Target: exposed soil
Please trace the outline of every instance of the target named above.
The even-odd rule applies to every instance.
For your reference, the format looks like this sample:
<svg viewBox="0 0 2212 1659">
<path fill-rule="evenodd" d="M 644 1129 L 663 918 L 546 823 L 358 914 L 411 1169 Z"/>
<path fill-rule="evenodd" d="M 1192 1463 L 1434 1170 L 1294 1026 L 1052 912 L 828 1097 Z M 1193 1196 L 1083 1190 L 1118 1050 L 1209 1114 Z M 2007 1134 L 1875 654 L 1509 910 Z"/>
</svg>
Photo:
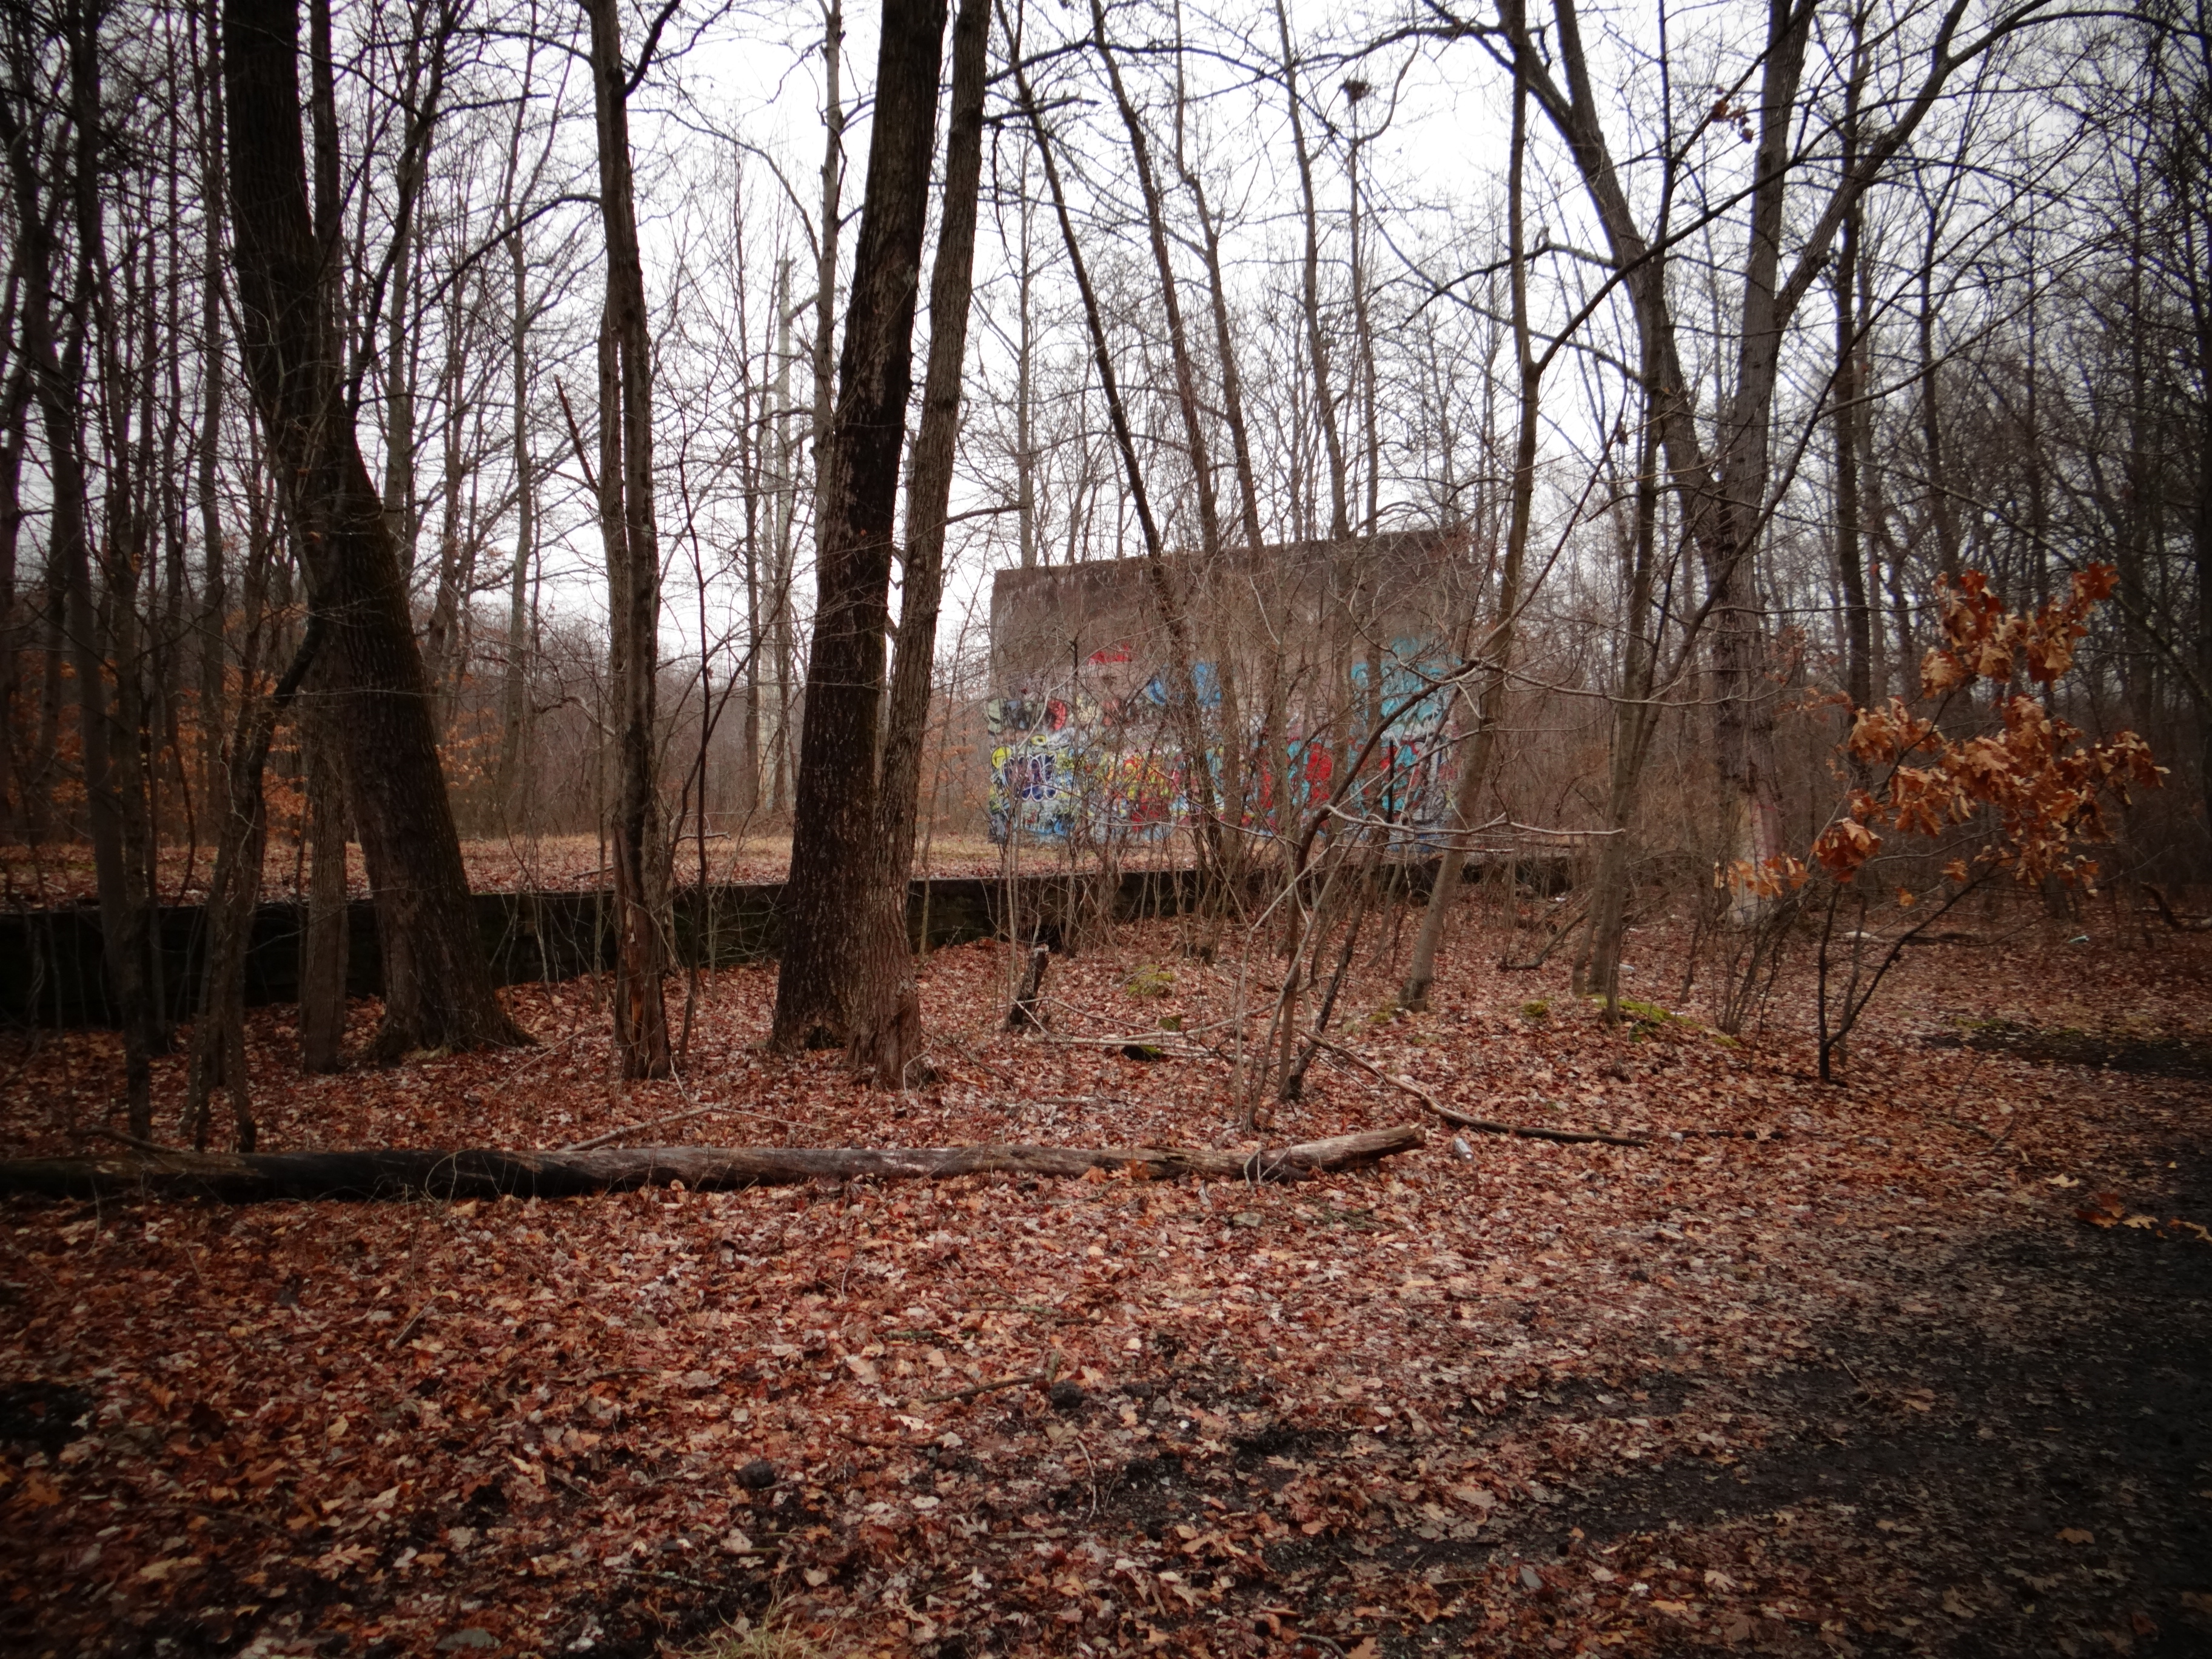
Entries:
<svg viewBox="0 0 2212 1659">
<path fill-rule="evenodd" d="M 1931 1047 L 1970 1048 L 1987 1053 L 2002 1054 L 2035 1063 L 2082 1066 L 2148 1075 L 2212 1080 L 2212 1040 L 2191 1036 L 2146 1036 L 2076 1030 L 2039 1030 L 2002 1019 L 1973 1025 L 1960 1032 L 1930 1035 L 1926 1040 Z"/>
</svg>

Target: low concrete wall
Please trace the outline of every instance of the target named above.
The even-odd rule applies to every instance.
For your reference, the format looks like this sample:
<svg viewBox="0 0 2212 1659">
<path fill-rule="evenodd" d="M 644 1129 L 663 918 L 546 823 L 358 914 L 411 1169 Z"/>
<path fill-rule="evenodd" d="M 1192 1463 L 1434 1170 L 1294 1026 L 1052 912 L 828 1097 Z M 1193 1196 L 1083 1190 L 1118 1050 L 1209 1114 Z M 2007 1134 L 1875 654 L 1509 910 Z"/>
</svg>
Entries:
<svg viewBox="0 0 2212 1659">
<path fill-rule="evenodd" d="M 912 942 L 935 947 L 989 938 L 1040 937 L 1056 945 L 1062 933 L 1109 915 L 1120 921 L 1180 914 L 1195 899 L 1194 872 L 1129 871 L 1110 878 L 1093 874 L 916 879 L 909 885 L 908 918 Z M 87 904 L 0 915 L 0 1024 L 65 1029 L 112 1026 L 117 1018 L 103 967 L 103 942 L 96 906 Z M 609 891 L 479 893 L 471 902 L 498 982 L 558 981 L 611 967 L 614 944 Z M 675 942 L 679 963 L 722 966 L 772 958 L 781 945 L 781 883 L 752 883 L 678 890 L 674 899 Z M 297 1001 L 305 905 L 293 901 L 258 907 L 246 964 L 246 1000 L 250 1006 Z M 197 999 L 204 937 L 203 912 L 198 905 L 160 908 L 155 966 L 161 999 L 171 1020 L 188 1018 Z M 382 988 L 380 946 L 373 902 L 356 899 L 347 905 L 349 994 L 372 997 Z M 1424 898 L 1434 881 L 1437 860 L 1386 866 L 1385 891 Z M 1556 890 L 1567 879 L 1565 861 L 1522 860 L 1517 878 L 1543 890 Z M 1484 868 L 1470 860 L 1466 879 L 1479 879 Z"/>
<path fill-rule="evenodd" d="M 986 878 L 933 878 L 909 885 L 908 924 L 914 943 L 938 946 L 1018 933 L 1054 935 L 1065 927 L 1072 905 L 1091 916 L 1109 907 L 1118 919 L 1178 913 L 1194 890 L 1191 872 L 1127 872 L 1105 892 L 1098 878 L 1028 876 L 1012 883 Z M 104 946 L 96 906 L 88 904 L 0 915 L 0 1022 L 67 1029 L 112 1025 L 117 1018 L 103 968 Z M 478 893 L 471 901 L 499 983 L 558 981 L 612 966 L 611 894 L 587 892 Z M 781 883 L 753 883 L 678 890 L 673 902 L 678 961 L 718 966 L 771 958 L 780 947 Z M 257 908 L 246 965 L 246 999 L 250 1006 L 297 1000 L 305 906 L 295 901 L 266 903 Z M 155 965 L 161 999 L 171 1019 L 188 1018 L 198 993 L 204 938 L 203 912 L 198 905 L 160 908 Z M 347 905 L 349 994 L 368 997 L 382 990 L 381 953 L 373 902 L 356 899 Z"/>
</svg>

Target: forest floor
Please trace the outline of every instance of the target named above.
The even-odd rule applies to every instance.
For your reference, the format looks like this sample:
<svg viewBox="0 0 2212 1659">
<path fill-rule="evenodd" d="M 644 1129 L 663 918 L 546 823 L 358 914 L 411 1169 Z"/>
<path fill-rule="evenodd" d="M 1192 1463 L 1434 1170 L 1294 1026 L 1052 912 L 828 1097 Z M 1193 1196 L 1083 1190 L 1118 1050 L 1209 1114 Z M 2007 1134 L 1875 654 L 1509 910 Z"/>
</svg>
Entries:
<svg viewBox="0 0 2212 1659">
<path fill-rule="evenodd" d="M 1650 1132 L 1650 1146 L 1565 1145 L 1449 1131 L 1372 1170 L 1280 1186 L 998 1179 L 451 1205 L 0 1205 L 0 1650 L 13 1654 L 653 1654 L 749 1629 L 754 1655 L 1653 1653 L 2212 1654 L 2212 938 L 2152 933 L 2104 913 L 2081 927 L 1987 919 L 1976 940 L 1910 951 L 1832 1087 L 1813 1079 L 1807 964 L 1793 962 L 1741 1044 L 1719 1037 L 1680 998 L 1686 929 L 1636 933 L 1631 981 L 1685 1012 L 1609 1027 L 1565 994 L 1565 968 L 1501 972 L 1502 928 L 1457 933 L 1430 1014 L 1390 1014 L 1391 939 L 1339 1005 L 1339 1042 L 1486 1118 Z M 689 1082 L 617 1088 L 590 984 L 516 989 L 535 1048 L 306 1079 L 291 1069 L 289 1010 L 251 1017 L 263 1146 L 553 1146 L 705 1106 L 642 1143 L 1234 1145 L 1231 1065 L 1207 1047 L 1277 965 L 1265 951 L 1200 962 L 1160 923 L 1053 963 L 1053 1036 L 1005 1035 L 1006 948 L 945 950 L 923 974 L 937 1081 L 902 1096 L 855 1088 L 831 1059 L 763 1054 L 772 968 L 710 975 L 693 1015 Z M 70 1152 L 71 1127 L 110 1120 L 120 1062 L 109 1036 L 9 1037 L 0 1054 L 0 1154 Z M 1271 1141 L 1420 1121 L 1419 1103 L 1365 1071 L 1319 1064 Z M 174 1060 L 161 1061 L 160 1133 L 177 1133 Z M 1106 1040 L 1143 1034 L 1164 1059 L 1133 1060 Z"/>
</svg>

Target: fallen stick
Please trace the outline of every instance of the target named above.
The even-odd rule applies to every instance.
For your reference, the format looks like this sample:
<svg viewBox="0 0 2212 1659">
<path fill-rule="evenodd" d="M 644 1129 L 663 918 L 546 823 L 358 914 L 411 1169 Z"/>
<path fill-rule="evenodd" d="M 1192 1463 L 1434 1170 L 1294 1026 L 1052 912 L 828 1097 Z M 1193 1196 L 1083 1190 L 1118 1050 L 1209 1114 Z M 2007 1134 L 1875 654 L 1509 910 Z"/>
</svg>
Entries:
<svg viewBox="0 0 2212 1659">
<path fill-rule="evenodd" d="M 917 1404 L 935 1404 L 970 1400 L 1009 1388 L 1029 1385 L 1049 1388 L 1059 1376 L 1062 1357 L 1055 1347 L 1045 1369 L 1039 1372 L 1007 1376 L 948 1392 L 917 1396 Z"/>
<path fill-rule="evenodd" d="M 954 1391 L 916 1396 L 918 1402 L 923 1404 L 935 1404 L 974 1399 L 986 1394 L 1023 1385 L 1046 1385 L 1049 1381 L 1043 1372 L 1006 1377 Z"/>
<path fill-rule="evenodd" d="M 1414 1097 L 1441 1120 L 1454 1126 L 1480 1132 L 1570 1144 L 1595 1143 L 1640 1147 L 1650 1144 L 1647 1137 L 1620 1135 L 1601 1131 L 1554 1129 L 1538 1126 L 1519 1125 L 1474 1117 L 1446 1107 L 1408 1076 L 1388 1073 L 1357 1052 L 1326 1039 L 1316 1037 L 1316 1044 L 1348 1060 L 1382 1080 Z"/>
<path fill-rule="evenodd" d="M 664 1127 L 726 1109 L 717 1105 L 697 1107 L 618 1128 L 589 1139 L 566 1144 L 558 1150 L 563 1153 L 594 1150 L 645 1130 Z"/>
<path fill-rule="evenodd" d="M 1402 1126 L 1252 1152 L 1173 1148 L 1091 1149 L 1011 1145 L 907 1149 L 718 1148 L 685 1146 L 572 1152 L 386 1149 L 238 1155 L 179 1153 L 132 1158 L 86 1157 L 0 1161 L 0 1194 L 52 1198 L 203 1198 L 222 1202 L 576 1197 L 682 1183 L 690 1190 L 725 1190 L 816 1181 L 934 1179 L 990 1173 L 1076 1178 L 1093 1170 L 1122 1170 L 1149 1179 L 1285 1180 L 1358 1166 L 1425 1144 L 1419 1127 Z"/>
<path fill-rule="evenodd" d="M 144 1152 L 167 1154 L 178 1150 L 159 1142 L 104 1127 L 94 1126 L 70 1129 L 68 1133 L 77 1139 L 99 1139 L 112 1140 Z"/>
<path fill-rule="evenodd" d="M 1565 1130 L 1480 1119 L 1439 1106 L 1434 1109 L 1442 1120 L 1455 1126 L 1480 1132 L 1570 1144 L 1603 1144 L 1632 1147 L 1647 1147 L 1650 1143 L 1647 1138 L 1620 1135 L 1601 1131 Z"/>
<path fill-rule="evenodd" d="M 1131 1036 L 1080 1036 L 1055 1034 L 1046 1035 L 1040 1040 L 1054 1045 L 1092 1047 L 1123 1050 L 1137 1048 L 1149 1051 L 1150 1057 L 1164 1059 L 1205 1059 L 1215 1057 L 1212 1049 L 1193 1045 L 1168 1046 L 1159 1039 L 1181 1035 L 1170 1030 Z"/>
</svg>

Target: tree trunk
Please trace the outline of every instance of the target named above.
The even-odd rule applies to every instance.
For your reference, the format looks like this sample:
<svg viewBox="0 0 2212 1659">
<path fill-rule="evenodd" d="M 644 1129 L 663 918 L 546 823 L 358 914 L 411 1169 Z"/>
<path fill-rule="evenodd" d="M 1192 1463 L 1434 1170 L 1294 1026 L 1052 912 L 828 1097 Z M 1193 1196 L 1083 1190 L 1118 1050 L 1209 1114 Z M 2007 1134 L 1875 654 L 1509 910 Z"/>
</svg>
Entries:
<svg viewBox="0 0 2212 1659">
<path fill-rule="evenodd" d="M 311 1073 L 333 1073 L 343 1066 L 349 946 L 348 879 L 349 835 L 342 750 L 332 713 L 318 684 L 308 693 L 299 724 L 305 763 L 309 870 L 298 1003 L 298 1029 L 302 1070 Z"/>
<path fill-rule="evenodd" d="M 1650 739 L 1657 722 L 1653 701 L 1658 641 L 1644 632 L 1652 612 L 1661 454 L 1648 391 L 1635 489 L 1634 524 L 1629 583 L 1623 617 L 1624 659 L 1613 715 L 1607 812 L 1589 906 L 1590 946 L 1587 976 L 1577 991 L 1605 998 L 1608 1019 L 1619 1019 L 1620 963 L 1634 823 Z M 1656 382 L 1647 354 L 1644 379 L 1647 388 Z"/>
<path fill-rule="evenodd" d="M 219 1089 L 231 1100 L 237 1146 L 241 1153 L 253 1152 L 256 1137 L 244 1036 L 244 976 L 254 911 L 260 896 L 267 824 L 263 774 L 277 720 L 293 701 L 319 647 L 326 624 L 312 619 L 293 659 L 267 700 L 242 707 L 228 769 L 226 805 L 206 905 L 207 941 L 190 1060 L 186 1115 L 195 1151 L 204 1151 L 209 1137 L 211 1096 Z"/>
<path fill-rule="evenodd" d="M 397 193 L 398 204 L 392 235 L 388 322 L 382 360 L 386 392 L 386 474 L 382 505 L 386 529 L 397 549 L 402 582 L 411 580 L 420 533 L 416 465 L 416 436 L 415 406 L 420 342 L 412 313 L 414 285 L 422 253 L 414 212 L 425 173 L 435 113 L 437 77 L 434 70 L 431 98 L 422 100 L 422 39 L 411 21 L 422 14 L 414 9 L 404 52 L 401 85 L 411 137 L 403 147 Z M 328 0 L 313 0 L 321 44 L 315 56 L 319 64 L 327 57 Z M 420 143 L 413 143 L 412 131 L 419 128 Z M 318 86 L 318 102 L 328 94 Z"/>
<path fill-rule="evenodd" d="M 1190 633 L 1182 594 L 1169 563 L 1135 447 L 1133 428 L 1116 374 L 1098 296 L 1078 241 L 1053 143 L 1025 70 L 1017 59 L 1014 75 L 1020 106 L 1038 150 L 1081 304 L 1093 358 L 1128 494 L 1141 532 L 1148 582 L 1168 640 L 1167 709 L 1182 754 L 1186 798 L 1197 828 L 1197 852 L 1202 882 L 1211 882 L 1219 867 L 1220 830 L 1201 713 L 1198 702 Z"/>
<path fill-rule="evenodd" d="M 1223 546 L 1216 483 L 1202 413 L 1198 376 L 1186 328 L 1161 191 L 1146 129 L 1125 85 L 1107 34 L 1103 0 L 1091 0 L 1094 40 L 1130 143 L 1167 327 L 1176 403 L 1194 476 L 1200 546 L 1200 583 L 1220 581 Z M 1244 787 L 1242 750 L 1244 740 L 1231 640 L 1219 640 L 1213 657 L 1219 697 L 1223 795 L 1228 820 L 1226 833 L 1216 825 L 1208 837 L 1209 863 L 1224 900 L 1240 886 Z"/>
<path fill-rule="evenodd" d="M 529 584 L 535 556 L 535 477 L 529 436 L 527 334 L 527 268 L 522 232 L 518 229 L 508 238 L 513 283 L 511 322 L 513 397 L 512 447 L 517 491 L 515 545 L 510 579 L 509 605 L 501 697 L 502 742 L 500 773 L 501 800 L 509 830 L 532 828 L 526 769 L 529 704 L 530 641 Z"/>
<path fill-rule="evenodd" d="M 1812 0 L 1770 0 L 1763 55 L 1736 351 L 1716 453 L 1707 454 L 1680 361 L 1668 296 L 1650 243 L 1638 228 L 1603 132 L 1574 0 L 1553 0 L 1559 61 L 1567 78 L 1564 91 L 1542 63 L 1528 68 L 1530 89 L 1570 149 L 1644 332 L 1656 344 L 1660 395 L 1653 416 L 1706 578 L 1706 609 L 1713 623 L 1714 736 L 1729 856 L 1758 866 L 1780 856 L 1779 793 L 1774 750 L 1774 699 L 1765 688 L 1765 618 L 1757 593 L 1755 553 L 1764 531 L 1771 469 L 1770 437 L 1783 337 L 1849 213 L 1917 131 L 1952 76 L 2006 33 L 1992 29 L 1973 48 L 1954 50 L 1955 15 L 1934 39 L 1921 79 L 1896 103 L 1897 112 L 1812 211 L 1786 212 L 1797 92 L 1814 16 Z M 1780 263 L 1782 234 L 1793 218 L 1806 224 L 1796 258 L 1784 276 Z M 1747 883 L 1738 884 L 1735 916 L 1741 923 L 1757 919 L 1761 905 Z"/>
<path fill-rule="evenodd" d="M 1399 997 L 1401 1007 L 1425 1010 L 1445 922 L 1459 896 L 1468 836 L 1472 835 L 1495 747 L 1514 640 L 1534 496 L 1542 368 L 1534 350 L 1528 307 L 1524 203 L 1528 88 L 1525 64 L 1530 50 L 1522 18 L 1522 0 L 1507 0 L 1507 26 L 1516 64 L 1508 168 L 1508 225 L 1511 320 L 1519 381 L 1520 409 L 1505 554 L 1501 572 L 1498 615 L 1477 656 L 1488 659 L 1475 711 L 1475 728 L 1466 745 L 1450 805 L 1445 842 Z"/>
<path fill-rule="evenodd" d="M 348 418 L 338 333 L 307 192 L 301 124 L 296 0 L 225 0 L 223 49 L 231 210 L 245 365 L 292 521 L 299 527 L 309 611 L 327 619 L 325 668 L 379 919 L 386 1005 L 376 1048 L 384 1054 L 524 1041 L 498 1000 L 473 915 L 397 552 Z"/>
<path fill-rule="evenodd" d="M 85 370 L 87 337 L 96 307 L 106 309 L 94 289 L 104 277 L 103 227 L 97 168 L 102 131 L 96 20 L 73 5 L 62 20 L 69 64 L 68 154 L 58 137 L 51 154 L 39 157 L 29 112 L 15 101 L 32 82 L 11 64 L 10 86 L 0 98 L 0 141 L 6 144 L 21 247 L 21 343 L 46 437 L 49 564 L 58 578 L 64 630 L 70 638 L 79 717 L 80 760 L 93 850 L 106 972 L 119 1012 L 125 1042 L 127 1121 L 131 1133 L 145 1139 L 152 1133 L 150 1060 L 158 1033 L 149 973 L 143 865 L 131 855 L 129 807 L 114 748 L 118 734 L 94 592 L 83 418 L 91 403 Z M 70 191 L 76 223 L 76 269 L 66 338 L 57 334 L 54 280 L 61 255 L 55 210 L 46 208 L 40 160 L 53 167 L 55 195 Z M 118 618 L 136 603 L 128 587 L 106 596 Z M 117 664 L 118 674 L 135 672 L 135 665 Z"/>
<path fill-rule="evenodd" d="M 1077 1179 L 1094 1170 L 1126 1170 L 1142 1178 L 1285 1182 L 1365 1165 L 1425 1144 L 1421 1129 L 1406 1125 L 1247 1153 L 1204 1149 L 1091 1149 L 1004 1146 L 888 1150 L 674 1146 L 572 1152 L 396 1150 L 260 1154 L 57 1158 L 0 1161 L 0 1194 L 85 1200 L 118 1198 L 200 1199 L 228 1203 L 584 1196 L 664 1186 L 680 1181 L 691 1192 L 842 1181 L 939 1180 L 993 1173 Z"/>
<path fill-rule="evenodd" d="M 1297 65 L 1284 0 L 1274 0 L 1281 52 L 1281 67 L 1301 196 L 1304 235 L 1302 274 L 1304 327 L 1316 407 L 1329 472 L 1330 501 L 1330 540 L 1341 543 L 1351 536 L 1346 459 L 1331 375 L 1327 337 L 1322 316 L 1319 283 L 1320 230 L 1316 188 L 1297 79 Z"/>
<path fill-rule="evenodd" d="M 1872 635 L 1861 520 L 1860 438 L 1862 425 L 1861 332 L 1856 313 L 1862 212 L 1856 203 L 1844 218 L 1832 278 L 1835 299 L 1836 359 L 1831 398 L 1836 460 L 1833 496 L 1837 560 L 1844 599 L 1845 691 L 1854 709 L 1867 708 L 1872 702 Z M 1846 87 L 1839 164 L 1847 173 L 1856 161 L 1859 94 L 1863 74 L 1864 46 L 1855 41 L 1850 78 Z"/>
<path fill-rule="evenodd" d="M 663 899 L 665 878 L 656 769 L 659 570 L 652 466 L 651 348 L 627 133 L 626 79 L 617 0 L 586 0 L 596 100 L 601 210 L 607 257 L 606 295 L 599 341 L 599 506 L 610 592 L 610 691 L 614 705 L 618 769 L 612 830 L 617 940 L 613 1029 L 622 1076 L 629 1079 L 667 1076 L 672 1064 L 664 993 Z"/>
<path fill-rule="evenodd" d="M 27 369 L 20 352 L 11 353 L 0 386 L 0 804 L 10 810 L 5 832 L 27 842 L 37 815 L 31 802 L 34 784 L 27 769 L 19 768 L 16 739 L 23 646 L 27 633 L 19 612 L 18 565 L 21 526 L 26 514 L 21 488 L 33 392 Z M 9 284 L 7 313 L 0 318 L 1 337 L 12 342 L 15 337 L 14 309 L 20 287 Z"/>
<path fill-rule="evenodd" d="M 207 6 L 205 46 L 200 46 L 201 20 L 196 9 L 190 21 L 195 46 L 196 94 L 202 125 L 200 184 L 204 241 L 202 253 L 201 376 L 202 404 L 196 453 L 196 490 L 203 563 L 199 611 L 198 720 L 200 736 L 199 796 L 211 805 L 216 798 L 225 714 L 227 563 L 218 484 L 218 451 L 222 430 L 225 365 L 222 333 L 223 252 L 222 107 L 216 63 L 219 23 L 214 0 Z"/>
<path fill-rule="evenodd" d="M 789 793 L 791 699 L 790 672 L 795 653 L 791 605 L 794 560 L 793 521 L 797 487 L 795 443 L 791 432 L 792 294 L 787 260 L 780 264 L 778 285 L 777 365 L 775 393 L 777 492 L 768 645 L 771 654 L 775 701 L 775 725 L 769 742 L 770 779 L 769 808 L 771 817 L 780 820 L 787 808 Z"/>
<path fill-rule="evenodd" d="M 865 903 L 855 901 L 880 868 L 878 763 L 890 568 L 921 246 L 927 210 L 946 0 L 886 0 L 883 15 L 874 122 L 834 410 L 817 504 L 817 599 L 808 663 L 790 873 L 784 891 L 784 939 L 771 1042 L 780 1049 L 844 1045 L 853 1036 L 862 966 Z"/>
<path fill-rule="evenodd" d="M 842 228 L 842 142 L 848 118 L 842 100 L 843 15 L 842 0 L 827 0 L 823 9 L 824 146 L 821 175 L 821 205 L 817 250 L 815 328 L 811 360 L 812 384 L 811 426 L 817 509 L 815 528 L 818 558 L 824 531 L 818 504 L 828 498 L 830 435 L 835 417 L 834 323 Z"/>
<path fill-rule="evenodd" d="M 1243 885 L 1245 819 L 1249 810 L 1266 802 L 1274 815 L 1261 819 L 1280 835 L 1280 812 L 1288 783 L 1285 770 L 1283 713 L 1284 652 L 1272 648 L 1263 652 L 1259 729 L 1248 768 L 1243 752 L 1249 741 L 1231 679 L 1224 674 L 1223 732 L 1225 754 L 1233 745 L 1240 753 L 1236 771 L 1224 767 L 1230 842 L 1236 849 L 1231 878 L 1237 886 Z M 1265 570 L 1263 535 L 1239 369 L 1221 260 L 1219 224 L 1210 210 L 1202 180 L 1185 161 L 1178 147 L 1177 167 L 1198 213 L 1222 398 L 1222 417 L 1231 440 L 1231 462 L 1238 489 L 1237 527 L 1256 578 Z M 1272 634 L 1276 625 L 1268 605 L 1269 584 L 1261 580 L 1255 588 L 1263 625 Z"/>
<path fill-rule="evenodd" d="M 981 177 L 989 0 L 961 0 L 952 31 L 951 100 L 940 229 L 932 275 L 929 352 L 906 513 L 908 535 L 896 651 L 884 743 L 877 815 L 878 861 L 861 927 L 861 967 L 849 1048 L 850 1062 L 881 1088 L 903 1087 L 921 1042 L 920 1007 L 905 917 L 943 579 L 945 527 L 956 457 Z"/>
<path fill-rule="evenodd" d="M 473 582 L 473 538 L 465 522 L 465 495 L 471 464 L 464 456 L 464 436 L 469 410 L 465 375 L 468 320 L 467 281 L 455 280 L 449 289 L 444 329 L 446 347 L 440 377 L 441 444 L 440 489 L 441 514 L 432 604 L 423 642 L 426 672 L 432 690 L 434 724 L 442 739 L 453 714 L 454 683 L 465 667 L 462 638 L 465 596 Z"/>
<path fill-rule="evenodd" d="M 1873 699 L 1871 617 L 1860 515 L 1861 499 L 1858 399 L 1861 395 L 1858 348 L 1854 318 L 1855 295 L 1850 280 L 1856 253 L 1854 229 L 1846 228 L 1837 275 L 1837 362 L 1832 398 L 1835 448 L 1834 510 L 1837 561 L 1844 596 L 1844 690 L 1854 708 L 1868 708 Z"/>
</svg>

